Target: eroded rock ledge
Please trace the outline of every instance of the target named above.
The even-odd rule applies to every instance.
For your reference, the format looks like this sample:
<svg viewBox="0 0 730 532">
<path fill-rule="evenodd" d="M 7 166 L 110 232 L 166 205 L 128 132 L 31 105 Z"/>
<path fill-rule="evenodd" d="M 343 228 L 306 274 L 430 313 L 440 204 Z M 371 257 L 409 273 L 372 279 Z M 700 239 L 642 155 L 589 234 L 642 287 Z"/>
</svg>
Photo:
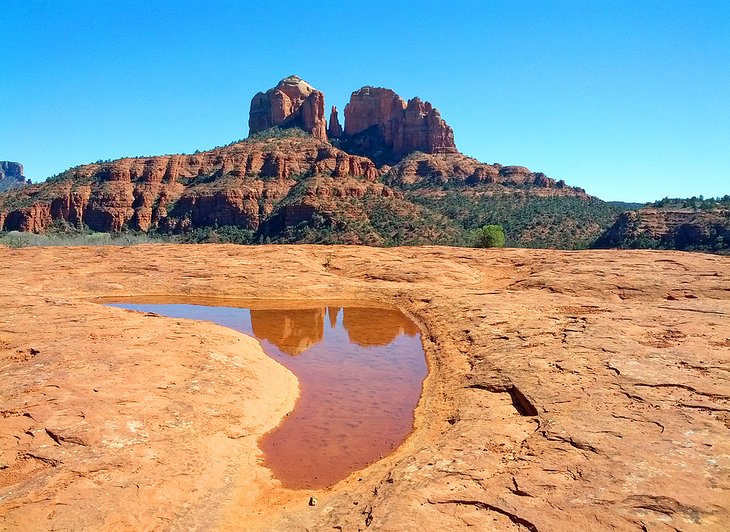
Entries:
<svg viewBox="0 0 730 532">
<path fill-rule="evenodd" d="M 103 529 L 177 528 L 260 529 L 454 529 L 471 525 L 480 529 L 545 531 L 566 529 L 663 530 L 722 530 L 728 521 L 730 397 L 730 262 L 724 257 L 674 252 L 481 250 L 430 247 L 394 249 L 303 246 L 160 246 L 1 250 L 0 381 L 2 462 L 0 496 L 1 528 L 89 527 Z M 317 493 L 283 491 L 255 465 L 255 454 L 243 452 L 251 434 L 242 429 L 240 404 L 225 400 L 235 390 L 237 401 L 265 401 L 254 375 L 239 375 L 248 365 L 220 372 L 215 352 L 230 361 L 236 335 L 195 323 L 100 309 L 82 298 L 98 295 L 144 295 L 371 299 L 396 303 L 422 324 L 431 370 L 416 417 L 416 431 L 396 453 L 329 490 Z M 212 450 L 220 453 L 212 477 L 204 474 L 211 461 L 194 458 Z M 167 375 L 164 364 L 180 359 L 181 375 Z M 102 436 L 124 432 L 130 441 L 120 443 Z M 320 502 L 308 507 L 311 494 Z"/>
</svg>

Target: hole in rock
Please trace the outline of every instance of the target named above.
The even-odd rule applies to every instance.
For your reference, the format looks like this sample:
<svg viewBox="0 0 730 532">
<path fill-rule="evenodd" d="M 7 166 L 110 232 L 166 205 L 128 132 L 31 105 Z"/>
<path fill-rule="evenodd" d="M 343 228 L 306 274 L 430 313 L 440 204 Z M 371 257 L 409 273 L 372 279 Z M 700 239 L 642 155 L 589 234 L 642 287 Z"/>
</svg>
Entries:
<svg viewBox="0 0 730 532">
<path fill-rule="evenodd" d="M 219 303 L 230 305 L 230 300 L 209 305 L 175 304 L 147 299 L 133 302 L 117 303 L 113 306 L 170 317 L 207 320 L 256 337 L 268 355 L 292 371 L 300 382 L 300 396 L 292 412 L 273 430 L 260 439 L 259 446 L 264 454 L 264 464 L 285 487 L 296 489 L 316 489 L 330 486 L 388 454 L 404 441 L 413 428 L 414 411 L 420 397 L 427 368 L 419 331 L 415 324 L 397 309 L 369 307 L 362 303 L 344 303 L 325 305 L 321 303 L 288 301 L 251 301 L 243 307 L 215 306 Z"/>
</svg>

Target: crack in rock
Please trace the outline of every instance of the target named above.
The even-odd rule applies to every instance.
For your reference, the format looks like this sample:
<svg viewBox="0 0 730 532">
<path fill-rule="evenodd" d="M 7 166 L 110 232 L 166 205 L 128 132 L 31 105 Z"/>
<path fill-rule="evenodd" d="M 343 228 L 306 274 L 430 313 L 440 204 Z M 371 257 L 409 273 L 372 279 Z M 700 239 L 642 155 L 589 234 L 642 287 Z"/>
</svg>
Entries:
<svg viewBox="0 0 730 532">
<path fill-rule="evenodd" d="M 434 500 L 428 499 L 429 504 L 452 504 L 470 506 L 474 506 L 478 508 L 498 513 L 507 517 L 514 523 L 525 528 L 531 532 L 539 532 L 539 531 L 536 525 L 528 520 L 514 513 L 494 505 L 478 500 L 455 499 L 441 500 Z"/>
</svg>

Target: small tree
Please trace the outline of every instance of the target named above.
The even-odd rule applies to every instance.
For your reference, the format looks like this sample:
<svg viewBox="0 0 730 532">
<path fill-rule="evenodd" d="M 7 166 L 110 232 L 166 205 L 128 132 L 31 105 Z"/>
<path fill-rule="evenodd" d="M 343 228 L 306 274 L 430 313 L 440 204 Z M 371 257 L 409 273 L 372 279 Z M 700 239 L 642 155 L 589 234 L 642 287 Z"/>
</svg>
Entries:
<svg viewBox="0 0 730 532">
<path fill-rule="evenodd" d="M 475 240 L 476 247 L 488 248 L 497 247 L 503 247 L 505 243 L 505 235 L 503 227 L 501 225 L 491 224 L 490 225 L 486 225 L 480 228 L 475 231 Z"/>
</svg>

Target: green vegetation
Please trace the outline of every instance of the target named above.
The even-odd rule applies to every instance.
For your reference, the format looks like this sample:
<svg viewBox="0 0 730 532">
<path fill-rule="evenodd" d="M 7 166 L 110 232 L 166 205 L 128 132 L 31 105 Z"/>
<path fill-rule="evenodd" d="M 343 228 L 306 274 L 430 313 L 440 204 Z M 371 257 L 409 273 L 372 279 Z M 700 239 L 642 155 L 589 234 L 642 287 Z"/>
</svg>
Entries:
<svg viewBox="0 0 730 532">
<path fill-rule="evenodd" d="M 206 227 L 196 228 L 188 232 L 178 235 L 165 235 L 166 241 L 178 243 L 215 243 L 222 244 L 226 243 L 241 244 L 252 244 L 255 236 L 255 232 L 251 230 L 229 225 L 218 227 Z"/>
<path fill-rule="evenodd" d="M 605 202 L 612 206 L 624 211 L 629 210 L 635 210 L 642 207 L 646 206 L 646 203 L 629 202 L 619 201 L 609 201 Z"/>
<path fill-rule="evenodd" d="M 162 242 L 162 240 L 153 234 L 149 234 L 137 232 L 109 233 L 86 232 L 82 233 L 59 233 L 37 234 L 24 232 L 13 231 L 9 232 L 0 232 L 0 244 L 12 248 L 18 248 L 40 246 L 102 246 L 107 245 L 124 246 Z"/>
<path fill-rule="evenodd" d="M 458 224 L 467 232 L 492 224 L 502 225 L 506 236 L 505 244 L 510 247 L 519 247 L 577 249 L 587 248 L 595 238 L 614 222 L 621 210 L 595 198 L 584 198 L 572 196 L 540 196 L 529 193 L 497 194 L 475 193 L 471 191 L 447 190 L 441 195 L 412 192 L 406 196 L 414 202 L 442 215 Z"/>
<path fill-rule="evenodd" d="M 475 247 L 487 248 L 504 247 L 505 241 L 505 235 L 503 227 L 501 225 L 489 224 L 473 231 L 472 235 Z"/>
<path fill-rule="evenodd" d="M 231 145 L 249 140 L 257 141 L 270 139 L 289 138 L 312 138 L 311 134 L 307 133 L 298 127 L 283 128 L 278 126 L 275 126 L 250 135 L 247 139 L 242 139 L 228 145 Z"/>
<path fill-rule="evenodd" d="M 703 211 L 721 209 L 730 209 L 730 195 L 726 195 L 722 197 L 712 198 L 704 198 L 701 194 L 699 197 L 685 198 L 670 198 L 666 197 L 660 200 L 647 204 L 648 207 L 667 209 L 691 209 L 695 211 Z"/>
</svg>

